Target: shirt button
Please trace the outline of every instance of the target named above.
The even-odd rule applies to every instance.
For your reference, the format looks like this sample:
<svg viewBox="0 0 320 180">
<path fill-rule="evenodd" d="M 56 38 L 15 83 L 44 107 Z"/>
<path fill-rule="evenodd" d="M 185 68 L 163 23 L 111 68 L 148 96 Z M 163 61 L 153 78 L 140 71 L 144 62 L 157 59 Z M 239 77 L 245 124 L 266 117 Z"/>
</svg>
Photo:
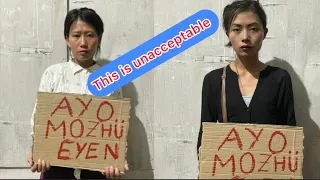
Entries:
<svg viewBox="0 0 320 180">
<path fill-rule="evenodd" d="M 245 110 L 249 112 L 251 110 L 248 108 Z"/>
</svg>

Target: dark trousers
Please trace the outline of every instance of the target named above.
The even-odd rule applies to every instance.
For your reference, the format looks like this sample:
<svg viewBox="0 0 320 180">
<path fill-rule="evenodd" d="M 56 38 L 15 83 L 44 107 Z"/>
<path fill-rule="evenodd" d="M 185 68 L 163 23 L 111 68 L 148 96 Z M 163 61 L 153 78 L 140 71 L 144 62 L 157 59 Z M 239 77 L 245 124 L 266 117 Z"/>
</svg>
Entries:
<svg viewBox="0 0 320 180">
<path fill-rule="evenodd" d="M 74 175 L 74 170 L 73 168 L 59 167 L 55 166 L 51 166 L 51 168 L 45 172 L 43 173 L 41 173 L 41 175 L 40 179 L 76 179 Z M 81 170 L 81 179 L 107 179 L 106 177 L 101 174 L 101 172 L 97 171 Z"/>
</svg>

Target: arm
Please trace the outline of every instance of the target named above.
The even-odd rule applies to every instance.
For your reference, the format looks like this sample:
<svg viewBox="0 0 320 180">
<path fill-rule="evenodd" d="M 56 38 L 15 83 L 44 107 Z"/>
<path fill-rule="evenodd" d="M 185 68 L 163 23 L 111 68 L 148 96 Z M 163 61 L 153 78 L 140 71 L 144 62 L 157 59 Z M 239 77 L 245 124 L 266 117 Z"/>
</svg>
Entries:
<svg viewBox="0 0 320 180">
<path fill-rule="evenodd" d="M 216 92 L 215 88 L 213 88 L 211 83 L 215 80 L 209 78 L 209 74 L 207 74 L 204 78 L 202 88 L 202 93 L 201 112 L 201 118 L 199 134 L 198 135 L 197 152 L 199 155 L 199 149 L 201 145 L 202 141 L 202 132 L 203 134 L 202 127 L 202 123 L 205 122 L 215 122 L 218 120 L 217 109 L 215 106 L 216 98 L 217 93 Z"/>
<path fill-rule="evenodd" d="M 44 171 L 46 168 L 50 168 L 50 165 L 46 162 L 42 161 L 41 165 L 34 162 L 33 157 L 33 151 L 34 133 L 34 118 L 36 110 L 37 105 L 37 101 L 36 100 L 34 107 L 31 118 L 31 126 L 32 130 L 31 134 L 32 140 L 31 150 L 27 160 L 31 168 L 32 173 L 37 171 L 39 172 L 43 171 L 40 169 L 44 168 Z M 46 69 L 42 76 L 38 90 L 38 91 L 47 92 L 52 92 L 52 87 L 51 89 L 53 83 L 52 74 L 48 69 Z"/>
<path fill-rule="evenodd" d="M 286 76 L 284 77 L 283 86 L 282 93 L 283 91 L 283 98 L 282 107 L 283 117 L 286 124 L 286 125 L 295 126 L 296 126 L 296 122 L 294 104 L 294 99 L 293 94 L 292 83 L 291 78 L 289 73 L 286 73 Z"/>
<path fill-rule="evenodd" d="M 38 91 L 45 92 L 51 92 L 53 91 L 52 87 L 53 83 L 51 82 L 53 82 L 52 78 L 53 76 L 52 72 L 51 72 L 47 69 L 46 69 L 42 76 L 38 90 Z M 32 133 L 31 131 L 32 142 L 33 142 L 34 138 L 34 118 L 36 110 L 37 102 L 36 100 L 34 107 L 31 118 L 31 123 Z M 33 147 L 33 143 L 32 144 L 31 151 L 32 152 Z"/>
</svg>

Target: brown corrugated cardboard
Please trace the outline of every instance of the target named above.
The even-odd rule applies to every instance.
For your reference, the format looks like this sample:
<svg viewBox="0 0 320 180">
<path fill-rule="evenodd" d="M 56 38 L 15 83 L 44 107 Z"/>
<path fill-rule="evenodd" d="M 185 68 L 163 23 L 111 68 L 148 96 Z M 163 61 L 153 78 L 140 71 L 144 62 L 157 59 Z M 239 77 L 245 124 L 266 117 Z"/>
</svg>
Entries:
<svg viewBox="0 0 320 180">
<path fill-rule="evenodd" d="M 206 123 L 203 123 L 203 130 L 202 143 L 200 148 L 199 161 L 199 179 L 280 179 L 302 179 L 303 151 L 303 144 L 304 136 L 302 127 L 283 126 L 277 125 L 247 124 L 217 123 Z"/>
<path fill-rule="evenodd" d="M 127 137 L 129 125 L 130 99 L 124 98 L 120 99 L 113 97 L 97 97 L 89 95 L 85 95 L 65 93 L 52 93 L 38 92 L 37 99 L 37 104 L 35 116 L 33 158 L 36 160 L 40 158 L 48 161 L 51 166 L 58 166 L 94 170 L 100 171 L 109 166 L 118 167 L 121 172 L 124 172 L 125 156 L 126 158 Z"/>
</svg>

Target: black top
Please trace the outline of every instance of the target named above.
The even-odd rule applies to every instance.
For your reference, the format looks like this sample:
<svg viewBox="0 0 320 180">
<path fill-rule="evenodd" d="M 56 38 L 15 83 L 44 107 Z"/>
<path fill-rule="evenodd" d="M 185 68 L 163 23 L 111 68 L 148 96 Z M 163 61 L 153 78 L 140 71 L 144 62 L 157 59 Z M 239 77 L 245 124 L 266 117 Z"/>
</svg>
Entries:
<svg viewBox="0 0 320 180">
<path fill-rule="evenodd" d="M 268 66 L 260 72 L 260 76 L 258 81 L 257 86 L 251 101 L 248 107 L 242 97 L 238 82 L 238 76 L 228 65 L 226 69 L 226 101 L 228 122 L 233 123 L 249 123 L 281 125 L 289 125 L 294 126 L 296 125 L 291 77 L 287 71 L 278 67 Z M 222 81 L 221 76 L 224 68 L 219 68 L 206 74 L 203 81 L 201 114 L 201 124 L 198 139 L 197 150 L 200 146 L 202 137 L 202 122 L 223 122 L 222 118 L 221 101 L 221 85 Z"/>
</svg>

